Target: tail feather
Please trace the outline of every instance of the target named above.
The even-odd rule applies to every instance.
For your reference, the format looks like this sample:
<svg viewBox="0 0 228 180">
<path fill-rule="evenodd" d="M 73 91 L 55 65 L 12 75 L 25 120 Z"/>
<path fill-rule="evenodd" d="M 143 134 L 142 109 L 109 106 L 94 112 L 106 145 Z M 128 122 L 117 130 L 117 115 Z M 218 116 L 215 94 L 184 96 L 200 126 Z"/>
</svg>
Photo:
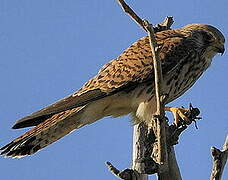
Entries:
<svg viewBox="0 0 228 180">
<path fill-rule="evenodd" d="M 82 114 L 84 110 L 83 107 L 79 107 L 81 108 L 73 108 L 75 109 L 65 111 L 54 115 L 48 119 L 38 125 L 34 128 L 14 140 L 0 149 L 1 151 L 1 155 L 3 155 L 9 157 L 19 158 L 24 156 L 33 154 L 38 151 L 54 142 L 73 131 L 74 130 L 81 127 L 81 126 L 85 125 L 81 119 Z"/>
</svg>

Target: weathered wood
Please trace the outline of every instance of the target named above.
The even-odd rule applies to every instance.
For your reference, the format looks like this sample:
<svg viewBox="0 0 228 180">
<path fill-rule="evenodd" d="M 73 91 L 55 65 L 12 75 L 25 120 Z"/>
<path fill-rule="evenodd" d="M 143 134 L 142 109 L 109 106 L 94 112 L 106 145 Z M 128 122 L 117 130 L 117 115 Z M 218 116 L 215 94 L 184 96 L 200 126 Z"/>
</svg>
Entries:
<svg viewBox="0 0 228 180">
<path fill-rule="evenodd" d="M 141 123 L 134 126 L 133 135 L 133 144 L 132 165 L 132 169 L 133 169 L 139 172 L 138 180 L 148 180 L 148 175 L 146 168 L 148 167 L 147 164 L 148 161 L 146 159 L 148 156 L 147 148 L 145 148 L 146 139 L 148 131 L 147 133 L 147 131 L 148 129 L 146 124 L 142 123 Z M 149 153 L 149 157 L 150 159 L 150 155 Z"/>
<path fill-rule="evenodd" d="M 133 150 L 132 169 L 133 169 L 142 174 L 142 179 L 146 179 L 145 174 L 153 174 L 157 172 L 158 172 L 158 165 L 152 158 L 151 156 L 153 149 L 152 145 L 153 146 L 156 140 L 156 138 L 152 130 L 149 133 L 149 129 L 148 127 L 145 123 L 141 123 L 139 124 L 134 126 L 133 137 Z"/>
<path fill-rule="evenodd" d="M 223 150 L 220 150 L 214 147 L 211 148 L 211 151 L 213 159 L 213 168 L 212 168 L 210 180 L 221 180 L 224 168 L 226 164 L 228 156 L 228 135 L 227 135 L 224 145 L 222 149 Z"/>
<path fill-rule="evenodd" d="M 168 154 L 168 164 L 169 168 L 168 171 L 157 173 L 158 180 L 182 180 L 180 172 L 177 161 L 176 160 L 175 151 L 173 146 L 172 145 L 169 149 Z"/>
<path fill-rule="evenodd" d="M 167 147 L 166 142 L 166 128 L 167 124 L 165 120 L 165 118 L 164 105 L 161 98 L 162 94 L 162 74 L 161 65 L 158 56 L 157 56 L 155 48 L 157 48 L 157 44 L 154 35 L 154 30 L 153 26 L 149 24 L 147 20 L 143 20 L 122 0 L 118 0 L 119 3 L 125 12 L 143 28 L 148 34 L 150 41 L 151 48 L 153 60 L 155 75 L 155 85 L 157 104 L 157 110 L 156 117 L 155 117 L 150 121 L 155 121 L 156 123 L 156 128 L 152 127 L 149 128 L 156 129 L 156 134 L 158 142 L 158 153 L 157 162 L 161 165 L 160 169 L 161 173 L 163 171 L 167 171 L 168 167 Z M 157 27 L 163 28 L 162 30 L 170 29 L 170 27 L 173 23 L 173 19 L 170 17 L 168 17 L 159 25 Z M 140 164 L 143 165 L 143 163 Z M 147 130 L 142 130 L 145 131 Z"/>
<path fill-rule="evenodd" d="M 112 173 L 118 178 L 126 180 L 137 180 L 137 178 L 133 178 L 136 176 L 134 175 L 139 173 L 135 173 L 133 170 L 129 169 L 126 169 L 122 171 L 119 170 L 115 167 L 109 162 L 106 162 L 106 165 L 111 173 Z"/>
<path fill-rule="evenodd" d="M 127 3 L 123 0 L 117 0 L 120 5 L 124 11 L 124 12 L 128 14 L 132 19 L 133 20 L 142 28 L 146 31 L 146 30 L 143 24 L 143 20 L 131 9 L 129 5 L 127 5 Z"/>
<path fill-rule="evenodd" d="M 144 20 L 144 25 L 147 31 L 149 38 L 152 53 L 153 63 L 155 78 L 155 87 L 156 101 L 157 107 L 156 116 L 152 117 L 151 121 L 155 121 L 156 123 L 156 135 L 158 143 L 158 153 L 157 162 L 161 165 L 159 169 L 160 172 L 168 171 L 168 159 L 167 148 L 166 133 L 166 129 L 167 123 L 165 117 L 164 103 L 162 101 L 162 85 L 163 81 L 161 64 L 160 60 L 158 56 L 158 52 L 156 50 L 158 47 L 155 37 L 153 27 L 147 20 Z"/>
<path fill-rule="evenodd" d="M 138 24 L 149 34 L 152 54 L 154 60 L 155 68 L 154 66 L 156 79 L 155 80 L 156 87 L 157 107 L 157 116 L 153 117 L 154 119 L 149 126 L 143 123 L 134 126 L 133 145 L 133 158 L 132 169 L 128 169 L 121 171 L 117 170 L 110 162 L 109 167 L 110 171 L 114 174 L 119 178 L 123 179 L 140 180 L 148 180 L 148 174 L 158 173 L 159 179 L 163 180 L 172 177 L 173 180 L 180 180 L 181 178 L 180 173 L 177 162 L 175 158 L 175 154 L 174 149 L 172 145 L 175 144 L 172 139 L 169 139 L 169 151 L 167 154 L 166 133 L 166 129 L 169 129 L 165 119 L 164 106 L 162 96 L 161 86 L 162 82 L 162 77 L 161 66 L 159 62 L 158 58 L 155 52 L 156 48 L 156 42 L 154 36 L 154 32 L 157 32 L 170 29 L 170 28 L 173 23 L 173 17 L 168 17 L 161 23 L 154 27 L 150 25 L 147 21 L 143 21 L 125 2 L 124 0 L 117 0 L 125 12 Z M 176 134 L 179 134 L 169 130 L 171 132 L 176 135 Z M 167 169 L 168 165 L 173 167 Z M 159 167 L 155 160 L 160 164 Z M 176 136 L 173 139 L 177 140 Z"/>
</svg>

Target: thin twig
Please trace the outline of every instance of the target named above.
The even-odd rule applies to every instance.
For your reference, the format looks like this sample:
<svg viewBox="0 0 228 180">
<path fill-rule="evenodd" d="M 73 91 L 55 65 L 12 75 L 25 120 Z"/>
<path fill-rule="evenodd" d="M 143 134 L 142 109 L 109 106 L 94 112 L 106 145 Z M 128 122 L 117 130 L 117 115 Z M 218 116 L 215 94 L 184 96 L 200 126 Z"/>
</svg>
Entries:
<svg viewBox="0 0 228 180">
<path fill-rule="evenodd" d="M 154 27 L 154 31 L 155 33 L 158 32 L 171 29 L 171 27 L 174 22 L 173 17 L 169 16 L 167 17 L 166 17 L 162 23 L 158 24 Z"/>
<path fill-rule="evenodd" d="M 158 56 L 156 49 L 158 48 L 158 46 L 155 39 L 154 30 L 151 24 L 146 20 L 144 20 L 144 25 L 148 33 L 151 49 L 152 53 L 154 70 L 155 76 L 155 90 L 156 98 L 157 110 L 156 115 L 157 115 L 155 119 L 157 119 L 157 130 L 158 150 L 158 162 L 161 166 L 161 164 L 165 166 L 165 168 L 168 168 L 168 158 L 167 151 L 166 132 L 166 127 L 167 125 L 165 117 L 164 105 L 161 98 L 162 94 L 162 84 L 163 80 L 162 73 L 161 63 Z"/>
<path fill-rule="evenodd" d="M 228 155 L 228 134 L 227 136 L 222 150 L 220 150 L 214 147 L 211 148 L 211 151 L 213 159 L 213 166 L 211 174 L 210 180 L 221 180 L 222 174 L 227 161 Z"/>
<path fill-rule="evenodd" d="M 112 173 L 118 178 L 125 180 L 139 180 L 139 178 L 138 178 L 140 174 L 134 170 L 130 169 L 126 169 L 122 171 L 119 170 L 115 167 L 109 162 L 106 162 L 106 165 L 111 173 Z"/>
<path fill-rule="evenodd" d="M 146 31 L 146 30 L 143 24 L 143 20 L 128 6 L 125 2 L 124 0 L 117 0 L 120 5 L 124 11 L 126 13 L 141 27 Z"/>
<path fill-rule="evenodd" d="M 142 28 L 147 32 L 147 30 L 144 25 L 144 21 L 132 10 L 134 9 L 131 9 L 129 5 L 128 6 L 124 0 L 117 0 L 121 7 L 124 11 L 124 12 L 128 14 L 132 20 L 133 20 Z M 173 19 L 173 17 L 169 16 L 168 16 L 163 22 L 159 24 L 154 27 L 154 31 L 155 33 L 158 32 L 170 29 L 170 28 L 174 22 Z"/>
<path fill-rule="evenodd" d="M 168 17 L 161 23 L 154 27 L 148 24 L 150 23 L 145 24 L 143 20 L 123 1 L 125 0 L 117 0 L 118 2 L 126 13 L 139 25 L 147 32 L 150 38 L 151 48 L 153 59 L 157 62 L 158 58 L 155 50 L 153 47 L 153 43 L 157 43 L 154 37 L 153 32 L 157 32 L 170 29 L 170 28 L 173 23 L 173 19 L 172 17 Z M 165 127 L 167 123 L 164 119 L 160 120 L 160 118 L 157 119 L 158 128 L 160 132 L 158 136 L 159 138 L 159 144 L 161 153 L 160 153 L 158 162 L 162 164 L 163 162 L 163 165 L 161 169 L 168 169 L 164 167 L 165 164 L 167 168 L 167 151 L 166 140 Z M 136 159 L 135 160 L 133 155 L 133 164 L 136 162 L 143 165 L 142 167 L 136 168 L 138 170 L 136 171 L 135 170 L 133 165 L 133 173 L 143 169 L 146 173 L 151 174 L 147 172 L 148 169 L 156 172 L 157 167 L 156 169 L 157 164 L 156 163 L 150 163 L 150 165 L 145 165 L 145 162 L 149 162 L 147 160 L 147 156 L 140 159 L 138 154 Z M 159 107 L 158 106 L 158 111 L 159 117 L 164 117 L 164 107 L 161 101 L 161 95 L 160 85 L 158 88 L 157 98 L 158 102 L 157 104 Z M 149 143 L 153 144 L 153 142 L 147 143 L 147 140 L 145 140 L 143 144 L 147 146 L 150 146 L 151 150 L 146 149 L 150 147 L 145 147 L 143 151 L 139 152 L 143 154 L 148 154 L 149 151 L 150 153 L 152 148 L 153 149 L 152 145 L 148 145 Z M 140 172 L 138 177 L 137 180 L 142 180 L 147 179 L 147 176 L 143 174 Z M 151 132 L 151 128 L 146 129 L 148 130 L 143 130 L 140 134 L 144 134 L 142 132 Z M 160 79 L 162 79 L 161 68 L 159 65 L 160 69 L 160 70 L 157 71 L 160 72 Z M 176 163 L 174 167 L 178 167 L 177 163 L 176 162 L 177 161 L 171 161 Z M 157 63 L 155 63 L 155 65 L 154 69 L 157 70 Z M 119 173 L 120 172 L 116 171 L 118 175 L 117 177 L 119 177 Z M 151 157 L 149 158 L 151 162 L 153 161 Z M 175 154 L 171 157 L 175 158 Z M 143 161 L 136 161 L 139 159 Z M 161 80 L 159 80 L 155 82 L 159 82 Z M 139 142 L 134 144 L 137 144 L 141 142 Z M 145 138 L 143 139 L 148 139 L 149 138 Z M 152 166 L 153 164 L 153 168 L 151 168 Z M 179 168 L 178 171 L 179 173 Z"/>
<path fill-rule="evenodd" d="M 167 166 L 167 161 L 168 157 L 167 156 L 166 136 L 165 129 L 166 125 L 164 116 L 165 118 L 164 106 L 162 102 L 161 101 L 161 95 L 162 86 L 161 88 L 162 80 L 162 76 L 161 65 L 158 56 L 157 56 L 155 48 L 157 48 L 157 44 L 154 35 L 154 29 L 152 25 L 150 25 L 148 21 L 144 20 L 141 19 L 124 1 L 125 0 L 118 0 L 119 3 L 125 12 L 147 32 L 150 40 L 151 49 L 152 53 L 154 67 L 155 77 L 155 85 L 157 101 L 157 115 L 161 117 L 162 118 L 158 118 L 157 124 L 158 142 L 158 147 L 159 151 L 158 156 L 158 160 L 159 164 L 163 164 L 163 165 Z M 157 26 L 157 28 L 162 27 L 170 28 L 171 24 L 172 25 L 173 21 L 172 17 L 171 17 L 164 19 L 166 20 L 162 22 L 160 26 Z"/>
</svg>

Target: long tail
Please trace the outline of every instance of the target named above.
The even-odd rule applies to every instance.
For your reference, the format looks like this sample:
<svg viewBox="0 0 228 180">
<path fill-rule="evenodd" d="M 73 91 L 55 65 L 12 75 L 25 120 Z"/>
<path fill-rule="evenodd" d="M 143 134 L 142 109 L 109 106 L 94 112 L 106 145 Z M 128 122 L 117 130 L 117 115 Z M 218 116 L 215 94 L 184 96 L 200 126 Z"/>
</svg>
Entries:
<svg viewBox="0 0 228 180">
<path fill-rule="evenodd" d="M 10 157 L 19 158 L 24 156 L 33 154 L 38 151 L 54 142 L 73 131 L 74 130 L 81 127 L 85 125 L 81 119 L 84 110 L 83 107 L 80 107 L 53 115 L 52 117 L 46 120 L 21 136 L 17 138 L 5 146 L 0 149 L 1 151 L 1 155 L 7 156 Z"/>
</svg>

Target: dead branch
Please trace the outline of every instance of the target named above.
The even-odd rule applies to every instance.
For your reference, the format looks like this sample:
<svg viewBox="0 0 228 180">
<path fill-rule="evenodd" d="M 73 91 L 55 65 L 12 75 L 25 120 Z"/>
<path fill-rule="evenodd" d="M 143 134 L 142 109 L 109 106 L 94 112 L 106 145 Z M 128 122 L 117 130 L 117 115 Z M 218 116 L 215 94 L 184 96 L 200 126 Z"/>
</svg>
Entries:
<svg viewBox="0 0 228 180">
<path fill-rule="evenodd" d="M 124 0 L 117 0 L 120 5 L 124 11 L 126 13 L 140 26 L 146 31 L 146 30 L 143 24 L 143 20 L 130 8 L 131 7 L 127 5 Z"/>
<path fill-rule="evenodd" d="M 106 166 L 107 166 L 110 172 L 111 172 L 117 177 L 124 180 L 137 180 L 137 175 L 139 174 L 135 171 L 130 169 L 126 169 L 122 171 L 119 170 L 115 167 L 109 162 L 106 162 Z"/>
<path fill-rule="evenodd" d="M 221 180 L 222 174 L 227 161 L 228 155 L 228 134 L 227 136 L 222 150 L 220 150 L 214 147 L 211 148 L 211 152 L 213 159 L 213 166 L 211 174 L 210 180 Z"/>
<path fill-rule="evenodd" d="M 157 55 L 155 48 L 157 48 L 157 44 L 154 35 L 154 29 L 152 25 L 146 20 L 142 20 L 124 1 L 125 0 L 118 0 L 119 3 L 125 12 L 147 32 L 149 37 L 152 54 L 155 74 L 155 84 L 157 104 L 157 116 L 151 121 L 155 120 L 157 123 L 157 128 L 156 126 L 157 131 L 158 147 L 158 156 L 157 160 L 160 165 L 163 164 L 165 168 L 164 169 L 164 170 L 168 168 L 167 161 L 168 157 L 167 156 L 166 135 L 165 131 L 166 129 L 167 124 L 165 120 L 164 104 L 161 102 L 162 90 L 162 86 L 161 88 L 163 78 L 162 77 L 161 62 L 160 64 L 159 58 Z M 157 26 L 157 31 L 162 28 L 163 30 L 169 29 L 173 22 L 173 20 L 171 17 L 167 17 L 161 24 Z"/>
<path fill-rule="evenodd" d="M 154 121 L 154 119 L 157 124 L 156 127 L 157 132 L 158 148 L 158 155 L 157 162 L 165 167 L 162 171 L 167 171 L 168 167 L 167 144 L 166 146 L 166 128 L 167 124 L 165 116 L 164 105 L 161 98 L 162 94 L 162 85 L 163 79 L 162 74 L 161 63 L 160 61 L 156 50 L 158 47 L 157 43 L 155 39 L 154 30 L 152 25 L 146 20 L 144 20 L 144 25 L 147 31 L 149 38 L 152 54 L 153 62 L 155 77 L 155 89 L 156 99 L 157 109 L 156 116 L 151 120 Z M 161 172 L 161 167 L 160 170 Z"/>
<path fill-rule="evenodd" d="M 142 174 L 153 174 L 157 172 L 158 172 L 158 165 L 153 159 L 151 156 L 152 155 L 156 140 L 156 138 L 154 132 L 150 129 L 152 128 L 148 128 L 148 125 L 143 122 L 140 123 L 134 126 L 133 137 L 133 158 L 132 169 L 133 169 Z"/>
<path fill-rule="evenodd" d="M 168 17 L 161 23 L 154 27 L 146 20 L 142 20 L 125 2 L 124 0 L 118 0 L 118 2 L 126 13 L 139 25 L 147 32 L 149 37 L 151 48 L 155 73 L 156 99 L 157 97 L 157 114 L 153 118 L 152 122 L 149 126 L 143 123 L 134 126 L 133 159 L 132 169 L 126 169 L 122 171 L 117 170 L 111 163 L 108 163 L 109 170 L 116 176 L 122 179 L 147 180 L 148 178 L 147 174 L 151 174 L 158 173 L 158 179 L 162 180 L 166 180 L 170 179 L 175 180 L 180 180 L 181 177 L 178 165 L 175 157 L 175 153 L 173 145 L 177 143 L 180 135 L 187 127 L 192 121 L 185 124 L 181 124 L 179 127 L 173 126 L 168 127 L 165 116 L 164 107 L 164 101 L 161 84 L 162 84 L 162 74 L 161 65 L 156 52 L 157 45 L 155 40 L 154 33 L 161 31 L 168 30 L 174 22 L 172 17 Z"/>
<path fill-rule="evenodd" d="M 156 138 L 153 131 L 144 123 L 139 124 L 134 126 L 134 135 L 133 144 L 134 148 L 133 153 L 133 160 L 132 169 L 126 169 L 121 171 L 116 168 L 110 163 L 108 161 L 107 165 L 110 171 L 117 177 L 121 179 L 132 180 L 148 180 L 148 174 L 153 174 L 158 172 L 158 164 L 151 158 L 151 154 L 157 154 L 157 152 L 153 152 L 156 147 Z M 172 179 L 173 180 L 181 180 L 181 176 L 179 168 L 176 160 L 175 153 L 173 145 L 177 144 L 179 137 L 184 130 L 193 122 L 198 119 L 199 110 L 197 108 L 197 114 L 194 107 L 190 106 L 188 116 L 191 119 L 187 122 L 183 121 L 178 127 L 175 125 L 170 125 L 167 134 L 168 153 L 168 157 L 169 171 L 161 173 L 159 173 L 159 179 L 166 180 Z"/>
<path fill-rule="evenodd" d="M 124 11 L 126 13 L 130 16 L 130 18 L 134 20 L 137 24 L 147 32 L 147 30 L 145 26 L 144 25 L 144 21 L 131 9 L 129 5 L 128 6 L 124 0 L 117 0 L 121 7 Z M 174 23 L 173 18 L 174 17 L 166 17 L 162 23 L 158 24 L 154 27 L 153 28 L 155 33 L 158 32 L 170 29 L 173 23 Z"/>
<path fill-rule="evenodd" d="M 147 32 L 150 40 L 151 50 L 154 63 L 155 75 L 156 96 L 157 98 L 157 116 L 154 118 L 156 122 L 156 132 L 158 132 L 157 136 L 158 142 L 158 152 L 159 150 L 157 162 L 161 165 L 165 165 L 166 170 L 168 166 L 167 163 L 168 159 L 167 155 L 166 134 L 165 132 L 167 124 L 165 120 L 164 106 L 161 100 L 161 91 L 162 75 L 160 62 L 158 59 L 155 48 L 157 48 L 156 39 L 155 41 L 154 32 L 155 30 L 158 31 L 170 29 L 171 25 L 172 25 L 173 21 L 172 17 L 167 17 L 162 23 L 158 25 L 154 28 L 148 21 L 142 19 L 122 0 L 117 0 L 125 12 L 138 24 Z M 135 139 L 140 136 L 140 140 L 136 140 L 137 144 L 137 149 L 134 150 L 133 155 L 133 168 L 141 173 L 150 174 L 152 172 L 154 173 L 158 171 L 157 167 L 158 167 L 151 157 L 152 152 L 151 150 L 152 148 L 145 147 L 145 143 L 149 141 L 146 140 L 153 128 L 144 127 L 145 125 L 135 125 L 135 130 L 138 131 L 134 136 L 134 140 Z M 148 143 L 150 147 L 152 143 L 151 141 Z M 148 172 L 148 167 L 152 167 L 154 167 L 149 169 L 150 173 Z M 150 149 L 150 153 L 146 152 Z M 150 166 L 147 165 L 150 161 Z"/>
</svg>

